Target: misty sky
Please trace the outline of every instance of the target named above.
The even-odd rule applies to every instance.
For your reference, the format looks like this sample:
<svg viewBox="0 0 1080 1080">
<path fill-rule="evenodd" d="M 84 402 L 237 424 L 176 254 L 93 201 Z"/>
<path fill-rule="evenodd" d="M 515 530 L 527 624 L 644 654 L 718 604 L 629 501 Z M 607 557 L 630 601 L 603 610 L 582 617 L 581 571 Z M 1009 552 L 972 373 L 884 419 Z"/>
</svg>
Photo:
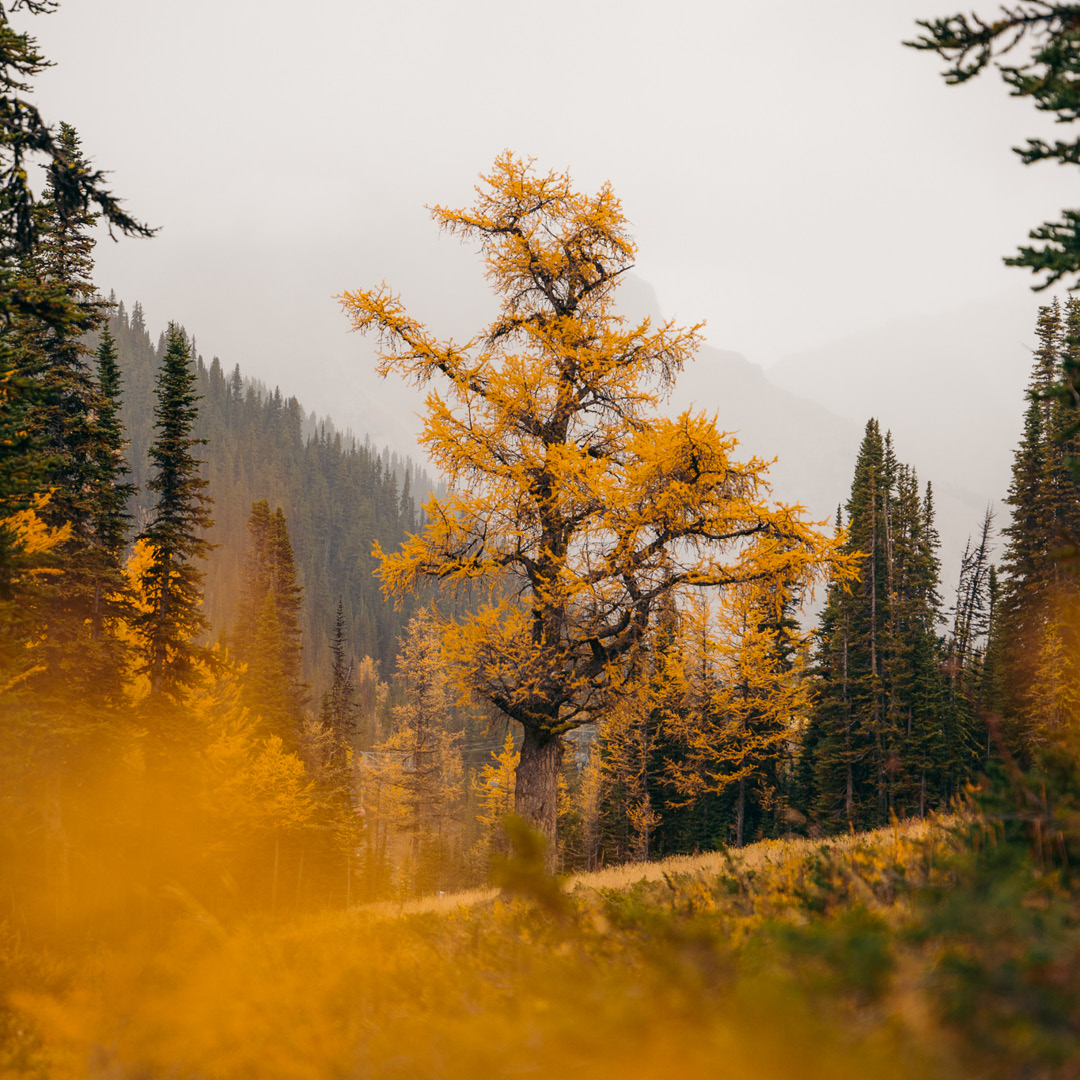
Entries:
<svg viewBox="0 0 1080 1080">
<path fill-rule="evenodd" d="M 639 243 L 638 274 L 654 286 L 663 313 L 687 322 L 705 317 L 709 342 L 764 364 L 895 320 L 1001 297 L 1026 303 L 1028 276 L 1000 264 L 1033 226 L 1074 202 L 1075 176 L 1049 165 L 1024 169 L 1008 148 L 1052 127 L 1029 103 L 1012 100 L 995 75 L 965 87 L 945 87 L 938 59 L 900 47 L 916 31 L 914 19 L 952 13 L 954 0 L 779 0 L 773 3 L 553 0 L 541 5 L 492 0 L 359 3 L 354 0 L 191 0 L 183 5 L 131 0 L 66 0 L 51 17 L 16 16 L 57 66 L 38 81 L 35 96 L 48 120 L 74 123 L 94 164 L 108 169 L 128 209 L 162 230 L 156 239 L 99 245 L 97 283 L 129 302 L 141 298 L 153 331 L 175 318 L 196 334 L 201 350 L 302 398 L 306 405 L 341 416 L 370 394 L 369 346 L 349 334 L 332 294 L 389 280 L 419 317 L 440 333 L 467 335 L 490 302 L 476 257 L 434 229 L 424 204 L 465 205 L 478 175 L 504 147 L 570 173 L 584 189 L 611 180 Z M 866 379 L 887 379 L 868 362 Z"/>
</svg>

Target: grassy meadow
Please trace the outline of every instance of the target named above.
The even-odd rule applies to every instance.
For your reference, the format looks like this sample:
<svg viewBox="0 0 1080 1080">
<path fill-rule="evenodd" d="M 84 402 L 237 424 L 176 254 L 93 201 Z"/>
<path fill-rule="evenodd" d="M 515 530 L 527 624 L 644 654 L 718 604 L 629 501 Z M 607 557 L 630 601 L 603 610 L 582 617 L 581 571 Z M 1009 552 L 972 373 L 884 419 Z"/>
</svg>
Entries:
<svg viewBox="0 0 1080 1080">
<path fill-rule="evenodd" d="M 2 1077 L 127 1078 L 511 1077 L 537 1075 L 607 1077 L 1078 1076 L 1075 905 L 1059 871 L 1040 865 L 998 825 L 963 815 L 826 841 L 766 841 L 745 849 L 615 868 L 555 882 L 525 842 L 499 870 L 504 888 L 281 918 L 252 914 L 221 919 L 178 890 L 170 919 L 95 944 L 34 946 L 13 926 L 4 927 Z"/>
</svg>

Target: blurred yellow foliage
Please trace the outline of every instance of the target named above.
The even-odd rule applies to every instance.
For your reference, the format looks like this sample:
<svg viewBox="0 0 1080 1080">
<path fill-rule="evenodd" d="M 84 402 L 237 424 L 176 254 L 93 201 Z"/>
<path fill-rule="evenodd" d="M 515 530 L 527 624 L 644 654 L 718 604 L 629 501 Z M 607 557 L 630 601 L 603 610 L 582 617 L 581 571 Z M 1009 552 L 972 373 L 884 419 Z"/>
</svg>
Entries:
<svg viewBox="0 0 1080 1080">
<path fill-rule="evenodd" d="M 176 924 L 168 940 L 144 952 L 109 951 L 84 958 L 68 990 L 13 989 L 7 999 L 24 1032 L 23 1071 L 11 1055 L 6 1062 L 9 1077 L 42 1070 L 55 1079 L 135 1075 L 322 1080 L 327 1077 L 509 1077 L 525 1072 L 619 1078 L 733 1076 L 835 1078 L 955 1075 L 956 1056 L 937 1023 L 906 1000 L 917 988 L 906 975 L 891 986 L 893 938 L 909 916 L 895 884 L 934 878 L 927 856 L 945 841 L 919 829 L 882 833 L 861 843 L 821 847 L 775 843 L 709 870 L 682 874 L 673 864 L 666 877 L 601 891 L 582 880 L 569 896 L 571 918 L 555 920 L 514 899 L 389 920 L 377 910 L 304 917 L 285 924 L 252 920 L 229 928 L 195 915 Z M 829 929 L 821 941 L 802 933 L 810 917 Z"/>
</svg>

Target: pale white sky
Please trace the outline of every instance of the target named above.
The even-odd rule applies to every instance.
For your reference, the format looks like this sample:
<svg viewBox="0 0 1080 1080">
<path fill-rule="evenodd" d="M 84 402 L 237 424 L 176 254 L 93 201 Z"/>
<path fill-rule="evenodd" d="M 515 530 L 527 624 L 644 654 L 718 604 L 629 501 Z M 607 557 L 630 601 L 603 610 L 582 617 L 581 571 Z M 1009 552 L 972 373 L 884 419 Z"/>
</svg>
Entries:
<svg viewBox="0 0 1080 1080">
<path fill-rule="evenodd" d="M 304 5 L 276 0 L 65 0 L 56 15 L 15 20 L 31 27 L 55 68 L 39 80 L 36 97 L 48 119 L 74 123 L 94 163 L 112 171 L 112 184 L 132 212 L 162 229 L 159 238 L 98 246 L 98 282 L 127 301 L 142 299 L 152 328 L 177 318 L 198 336 L 200 349 L 301 397 L 305 404 L 347 419 L 363 414 L 363 398 L 384 393 L 368 378 L 370 346 L 348 335 L 332 294 L 389 280 L 419 317 L 441 333 L 468 334 L 490 303 L 477 259 L 434 231 L 424 204 L 465 205 L 476 177 L 505 146 L 547 168 L 567 168 L 584 189 L 611 180 L 639 241 L 638 273 L 653 285 L 665 314 L 690 322 L 705 317 L 709 342 L 763 364 L 895 321 L 1005 296 L 1024 304 L 1029 276 L 1001 265 L 1031 227 L 1076 203 L 1074 173 L 1051 165 L 1024 169 L 1008 148 L 1051 127 L 1028 103 L 1011 99 L 995 75 L 958 89 L 943 85 L 940 60 L 900 47 L 915 32 L 914 19 L 951 13 L 955 0 L 778 0 L 766 6 L 738 0 L 551 0 L 541 5 L 510 0 L 311 0 Z M 867 362 L 866 379 L 888 381 Z"/>
</svg>

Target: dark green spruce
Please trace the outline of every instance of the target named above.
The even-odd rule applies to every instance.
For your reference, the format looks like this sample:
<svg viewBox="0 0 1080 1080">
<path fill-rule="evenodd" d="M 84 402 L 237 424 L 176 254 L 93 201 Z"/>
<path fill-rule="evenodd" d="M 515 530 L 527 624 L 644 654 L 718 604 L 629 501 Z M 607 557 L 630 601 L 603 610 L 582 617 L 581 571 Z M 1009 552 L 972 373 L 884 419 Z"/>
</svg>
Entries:
<svg viewBox="0 0 1080 1080">
<path fill-rule="evenodd" d="M 166 348 L 157 380 L 156 437 L 148 452 L 154 473 L 146 487 L 156 497 L 150 520 L 138 538 L 152 546 L 152 556 L 141 583 L 148 610 L 137 619 L 143 643 L 143 670 L 149 675 L 152 692 L 176 700 L 195 678 L 197 663 L 206 656 L 199 640 L 210 627 L 202 611 L 203 571 L 199 565 L 213 547 L 204 534 L 213 524 L 206 481 L 200 474 L 201 461 L 193 452 L 206 441 L 193 435 L 198 415 L 197 375 L 191 360 L 189 344 L 180 326 L 169 324 Z"/>
<path fill-rule="evenodd" d="M 826 830 L 870 827 L 946 805 L 977 765 L 977 747 L 950 703 L 938 626 L 940 620 L 939 569 L 932 489 L 928 484 L 921 496 L 915 471 L 897 460 L 890 440 L 872 419 L 865 428 L 846 511 L 846 552 L 862 555 L 858 579 L 848 584 L 831 582 L 818 628 L 815 666 L 816 702 L 804 735 L 798 797 L 810 819 Z"/>
</svg>

